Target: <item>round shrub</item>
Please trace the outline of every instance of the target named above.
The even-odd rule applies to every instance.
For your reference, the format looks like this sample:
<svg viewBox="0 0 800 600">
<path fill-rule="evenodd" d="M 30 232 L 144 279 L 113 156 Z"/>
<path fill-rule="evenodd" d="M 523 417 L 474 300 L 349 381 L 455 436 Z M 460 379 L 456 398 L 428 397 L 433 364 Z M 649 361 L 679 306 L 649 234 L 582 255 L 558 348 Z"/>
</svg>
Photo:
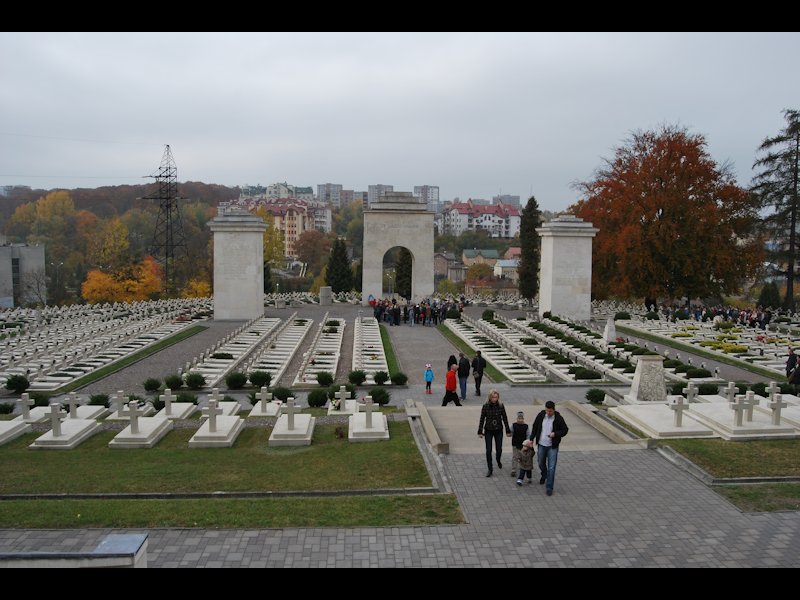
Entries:
<svg viewBox="0 0 800 600">
<path fill-rule="evenodd" d="M 348 393 L 348 399 L 354 399 L 356 391 L 356 386 L 349 383 L 344 385 Z M 331 385 L 327 391 L 328 399 L 333 400 L 335 397 L 335 393 L 339 391 L 340 385 Z"/>
<path fill-rule="evenodd" d="M 264 371 L 254 371 L 249 374 L 249 379 L 251 384 L 256 387 L 259 388 L 266 386 L 268 387 L 271 382 L 272 378 L 271 373 Z"/>
<path fill-rule="evenodd" d="M 626 360 L 621 359 L 619 360 L 615 360 L 612 365 L 613 368 L 626 368 L 632 365 Z"/>
<path fill-rule="evenodd" d="M 10 403 L 0 403 L 0 414 L 10 414 L 13 412 L 14 408 L 14 404 Z"/>
<path fill-rule="evenodd" d="M 766 390 L 768 385 L 764 382 L 758 382 L 751 385 L 750 388 L 755 394 L 763 396 L 768 397 Z"/>
<path fill-rule="evenodd" d="M 368 395 L 370 395 L 374 403 L 383 406 L 389 403 L 390 399 L 390 394 L 385 388 L 378 386 L 371 388 Z"/>
<path fill-rule="evenodd" d="M 154 397 L 151 402 L 154 408 L 157 411 L 163 410 L 165 406 L 165 402 L 158 397 Z"/>
<path fill-rule="evenodd" d="M 602 375 L 595 370 L 583 368 L 580 368 L 576 371 L 574 376 L 576 380 L 601 379 Z"/>
<path fill-rule="evenodd" d="M 315 389 L 309 392 L 307 402 L 310 407 L 323 407 L 326 403 L 328 401 L 327 390 L 323 389 Z"/>
<path fill-rule="evenodd" d="M 354 370 L 349 373 L 348 378 L 349 382 L 357 386 L 362 384 L 366 379 L 366 373 L 362 370 Z"/>
<path fill-rule="evenodd" d="M 690 368 L 687 372 L 687 377 L 691 379 L 698 378 L 707 378 L 712 376 L 712 374 L 709 370 L 700 368 Z"/>
<path fill-rule="evenodd" d="M 385 382 L 389 380 L 389 374 L 384 371 L 378 371 L 374 373 L 373 378 L 377 385 L 381 385 L 385 384 Z"/>
<path fill-rule="evenodd" d="M 157 392 L 160 388 L 161 384 L 160 380 L 153 378 L 149 378 L 144 381 L 143 386 L 146 392 L 151 393 Z"/>
<path fill-rule="evenodd" d="M 110 406 L 110 397 L 106 394 L 95 394 L 90 396 L 88 404 L 94 406 L 103 406 L 107 408 Z"/>
<path fill-rule="evenodd" d="M 181 376 L 176 374 L 172 374 L 165 377 L 164 381 L 165 387 L 173 391 L 180 389 L 183 385 L 183 380 Z"/>
<path fill-rule="evenodd" d="M 340 324 L 339 320 L 333 319 L 326 321 L 326 326 L 338 327 Z"/>
<path fill-rule="evenodd" d="M 181 393 L 177 394 L 175 402 L 187 403 L 191 403 L 196 405 L 198 403 L 198 399 L 196 395 L 186 392 Z"/>
<path fill-rule="evenodd" d="M 50 397 L 48 394 L 40 392 L 35 392 L 30 394 L 30 398 L 34 400 L 34 406 L 39 407 L 45 407 L 49 406 L 50 402 Z"/>
<path fill-rule="evenodd" d="M 683 395 L 683 390 L 686 386 L 686 384 L 684 383 L 679 382 L 674 384 L 670 387 L 670 393 L 673 395 Z"/>
<path fill-rule="evenodd" d="M 482 314 L 482 319 L 487 321 L 491 321 L 495 318 L 494 317 L 495 314 L 493 310 L 484 310 Z"/>
<path fill-rule="evenodd" d="M 658 320 L 659 316 L 658 312 L 654 311 L 650 311 L 645 314 L 645 318 L 649 320 Z"/>
<path fill-rule="evenodd" d="M 622 312 L 617 312 L 614 317 L 614 320 L 629 320 L 631 319 L 631 315 L 627 312 L 621 311 Z"/>
<path fill-rule="evenodd" d="M 200 373 L 189 373 L 186 378 L 186 384 L 188 388 L 194 390 L 198 390 L 204 387 L 206 383 L 205 377 Z"/>
<path fill-rule="evenodd" d="M 272 390 L 273 399 L 278 400 L 285 402 L 289 397 L 293 397 L 294 395 L 291 389 L 284 387 L 277 387 Z"/>
<path fill-rule="evenodd" d="M 233 355 L 231 353 L 221 352 L 216 352 L 211 355 L 212 360 L 213 359 L 233 359 Z"/>
<path fill-rule="evenodd" d="M 333 383 L 334 377 L 332 373 L 328 372 L 319 372 L 317 375 L 317 381 L 320 386 L 324 388 L 328 387 Z"/>
<path fill-rule="evenodd" d="M 247 381 L 247 376 L 245 373 L 234 371 L 225 376 L 225 382 L 228 389 L 241 389 L 246 385 Z"/>
<path fill-rule="evenodd" d="M 460 311 L 456 308 L 451 308 L 447 310 L 446 317 L 448 319 L 458 320 L 462 317 Z"/>
<path fill-rule="evenodd" d="M 786 383 L 783 383 L 779 384 L 779 389 L 781 394 L 794 394 L 794 385 L 792 384 Z"/>
<path fill-rule="evenodd" d="M 735 384 L 737 391 L 738 394 L 745 394 L 749 388 L 749 383 L 745 382 L 737 381 Z"/>
<path fill-rule="evenodd" d="M 707 383 L 703 383 L 698 386 L 698 393 L 702 395 L 715 395 L 719 393 L 719 387 L 717 384 Z"/>
<path fill-rule="evenodd" d="M 600 404 L 604 401 L 605 395 L 605 391 L 601 389 L 597 388 L 592 388 L 586 392 L 585 397 L 590 403 L 595 404 Z"/>
<path fill-rule="evenodd" d="M 29 388 L 30 384 L 29 380 L 23 375 L 16 374 L 8 377 L 5 384 L 5 388 L 12 391 L 16 393 L 23 393 Z"/>
<path fill-rule="evenodd" d="M 397 385 L 405 385 L 408 379 L 407 375 L 401 372 L 397 372 L 390 377 L 392 384 Z"/>
</svg>

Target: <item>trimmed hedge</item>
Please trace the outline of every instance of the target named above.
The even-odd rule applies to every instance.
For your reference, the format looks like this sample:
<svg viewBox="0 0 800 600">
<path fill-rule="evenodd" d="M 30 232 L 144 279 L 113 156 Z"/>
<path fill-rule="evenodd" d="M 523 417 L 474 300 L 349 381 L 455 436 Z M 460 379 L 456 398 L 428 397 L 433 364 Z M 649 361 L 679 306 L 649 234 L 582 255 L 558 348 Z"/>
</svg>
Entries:
<svg viewBox="0 0 800 600">
<path fill-rule="evenodd" d="M 268 387 L 271 382 L 272 378 L 271 373 L 264 371 L 254 371 L 249 374 L 249 380 L 252 385 L 258 388 L 260 388 L 264 386 Z"/>
<path fill-rule="evenodd" d="M 373 402 L 381 406 L 388 404 L 390 400 L 390 393 L 384 387 L 377 386 L 370 389 L 368 395 L 372 397 Z"/>
<path fill-rule="evenodd" d="M 377 371 L 373 376 L 374 380 L 376 384 L 381 385 L 385 384 L 389 379 L 389 374 L 384 371 Z"/>
<path fill-rule="evenodd" d="M 246 385 L 247 381 L 247 376 L 245 373 L 234 371 L 225 376 L 225 382 L 228 389 L 242 389 Z"/>
<path fill-rule="evenodd" d="M 348 393 L 348 399 L 354 399 L 356 392 L 356 386 L 349 383 L 344 385 Z M 327 393 L 328 399 L 333 400 L 335 397 L 335 393 L 339 391 L 340 385 L 333 385 L 329 387 Z"/>
<path fill-rule="evenodd" d="M 351 371 L 348 375 L 349 382 L 355 385 L 359 385 L 363 384 L 366 379 L 366 373 L 361 369 Z"/>
<path fill-rule="evenodd" d="M 153 393 L 159 391 L 161 384 L 160 380 L 153 378 L 149 378 L 144 381 L 143 386 L 146 392 Z"/>
<path fill-rule="evenodd" d="M 620 311 L 615 314 L 614 318 L 615 322 L 617 320 L 630 320 L 631 316 L 629 312 Z"/>
<path fill-rule="evenodd" d="M 284 387 L 277 387 L 272 390 L 273 399 L 278 400 L 285 402 L 289 397 L 295 396 L 291 389 Z"/>
<path fill-rule="evenodd" d="M 198 390 L 204 387 L 206 383 L 206 379 L 202 374 L 198 373 L 189 373 L 186 378 L 186 386 L 190 389 L 194 390 Z"/>
<path fill-rule="evenodd" d="M 328 400 L 327 390 L 323 389 L 315 389 L 309 392 L 307 402 L 310 407 L 323 407 Z"/>
<path fill-rule="evenodd" d="M 91 395 L 89 400 L 88 405 L 97 406 L 103 406 L 107 408 L 110 406 L 110 397 L 106 394 L 94 394 L 96 395 Z"/>
<path fill-rule="evenodd" d="M 173 374 L 165 377 L 164 379 L 165 387 L 173 391 L 179 390 L 183 385 L 183 380 L 181 376 L 177 374 Z"/>
<path fill-rule="evenodd" d="M 392 384 L 397 385 L 405 385 L 408 379 L 407 375 L 401 372 L 397 372 L 392 375 L 390 379 Z M 380 383 L 377 380 L 376 383 Z"/>
<path fill-rule="evenodd" d="M 20 394 L 24 392 L 29 388 L 30 384 L 29 380 L 23 375 L 16 374 L 8 377 L 5 384 L 5 388 L 14 392 Z"/>
<path fill-rule="evenodd" d="M 586 392 L 585 397 L 590 403 L 595 404 L 600 404 L 604 401 L 605 395 L 605 391 L 601 389 L 596 388 L 592 388 Z"/>
<path fill-rule="evenodd" d="M 328 372 L 319 372 L 317 375 L 317 381 L 320 386 L 324 388 L 329 386 L 334 382 L 334 377 L 332 373 Z"/>
</svg>

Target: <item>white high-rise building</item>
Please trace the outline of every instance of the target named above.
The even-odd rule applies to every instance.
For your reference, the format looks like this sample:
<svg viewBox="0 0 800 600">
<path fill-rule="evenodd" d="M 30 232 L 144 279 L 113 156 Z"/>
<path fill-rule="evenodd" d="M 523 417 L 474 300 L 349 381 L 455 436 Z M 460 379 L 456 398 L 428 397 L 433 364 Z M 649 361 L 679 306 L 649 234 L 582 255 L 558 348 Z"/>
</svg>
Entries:
<svg viewBox="0 0 800 600">
<path fill-rule="evenodd" d="M 318 201 L 327 203 L 328 204 L 335 208 L 341 208 L 341 198 L 343 186 L 340 184 L 324 183 L 326 184 L 318 184 L 317 188 L 318 190 L 317 197 Z"/>
<path fill-rule="evenodd" d="M 368 203 L 370 207 L 379 200 L 380 196 L 388 192 L 393 192 L 393 185 L 375 184 L 377 185 L 368 185 Z"/>
<path fill-rule="evenodd" d="M 436 213 L 438 213 L 440 209 L 439 200 L 439 186 L 422 185 L 424 186 L 414 186 L 414 196 L 418 198 L 427 205 L 427 210 Z"/>
</svg>

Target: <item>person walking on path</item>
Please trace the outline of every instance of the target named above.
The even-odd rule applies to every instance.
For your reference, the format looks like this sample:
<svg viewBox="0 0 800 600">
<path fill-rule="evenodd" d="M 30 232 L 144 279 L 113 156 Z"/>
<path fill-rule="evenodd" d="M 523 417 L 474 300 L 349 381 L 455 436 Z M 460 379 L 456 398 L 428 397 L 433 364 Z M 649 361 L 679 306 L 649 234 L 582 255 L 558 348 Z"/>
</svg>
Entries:
<svg viewBox="0 0 800 600">
<path fill-rule="evenodd" d="M 442 402 L 442 406 L 446 406 L 452 400 L 457 406 L 461 406 L 458 396 L 456 392 L 457 386 L 456 380 L 458 375 L 456 375 L 458 366 L 454 362 L 451 367 L 446 376 L 445 390 L 445 394 Z"/>
<path fill-rule="evenodd" d="M 474 378 L 476 391 L 476 396 L 481 397 L 481 384 L 485 367 L 486 367 L 486 360 L 483 358 L 480 350 L 478 350 L 475 357 L 472 362 L 472 370 Z"/>
<path fill-rule="evenodd" d="M 458 372 L 458 378 L 460 386 L 460 393 L 462 402 L 466 400 L 467 381 L 470 373 L 470 363 L 463 353 L 459 353 Z"/>
<path fill-rule="evenodd" d="M 453 364 L 458 364 L 458 362 L 454 355 L 450 355 L 447 362 L 447 367 L 446 371 L 449 372 Z"/>
<path fill-rule="evenodd" d="M 493 390 L 489 393 L 487 402 L 482 407 L 479 423 L 478 432 L 479 437 L 484 438 L 486 447 L 486 456 L 488 469 L 486 477 L 490 477 L 493 473 L 492 452 L 492 441 L 494 440 L 497 467 L 502 469 L 501 459 L 502 455 L 502 437 L 504 428 L 508 438 L 512 435 L 504 405 L 500 401 L 500 395 L 497 390 Z"/>
<path fill-rule="evenodd" d="M 434 374 L 431 363 L 426 363 L 426 370 L 424 374 L 424 379 L 426 383 L 426 394 L 432 394 L 431 386 L 434 379 Z"/>
<path fill-rule="evenodd" d="M 555 403 L 551 401 L 546 401 L 544 410 L 539 413 L 534 421 L 530 440 L 538 445 L 538 465 L 541 473 L 540 484 L 546 484 L 546 495 L 551 496 L 553 492 L 554 482 L 557 463 L 559 446 L 562 438 L 567 435 L 569 430 L 561 414 L 555 410 Z"/>
<path fill-rule="evenodd" d="M 516 421 L 512 426 L 512 453 L 511 476 L 516 476 L 519 463 L 520 453 L 524 442 L 528 436 L 529 427 L 524 420 L 524 413 L 520 410 L 517 414 Z"/>
<path fill-rule="evenodd" d="M 531 484 L 532 480 L 533 460 L 535 453 L 532 440 L 524 440 L 519 459 L 519 476 L 516 481 L 517 486 L 522 486 L 526 475 L 528 478 L 527 484 Z"/>
</svg>

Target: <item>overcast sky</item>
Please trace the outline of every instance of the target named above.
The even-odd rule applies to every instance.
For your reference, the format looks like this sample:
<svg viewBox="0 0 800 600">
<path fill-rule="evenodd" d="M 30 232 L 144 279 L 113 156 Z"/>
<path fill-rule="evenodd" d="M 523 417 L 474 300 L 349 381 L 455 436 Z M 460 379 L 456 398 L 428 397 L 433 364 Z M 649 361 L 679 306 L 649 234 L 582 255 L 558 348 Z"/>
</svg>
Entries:
<svg viewBox="0 0 800 600">
<path fill-rule="evenodd" d="M 713 159 L 732 162 L 740 184 L 749 185 L 756 146 L 783 126 L 782 109 L 800 109 L 800 33 L 670 34 L 529 34 L 428 33 L 424 34 L 125 34 L 0 33 L 0 185 L 21 184 L 39 188 L 82 187 L 139 183 L 159 166 L 164 144 L 171 144 L 180 179 L 232 185 L 283 182 L 315 187 L 322 182 L 341 183 L 346 189 L 365 190 L 369 184 L 393 184 L 396 191 L 412 191 L 414 185 L 439 185 L 442 199 L 490 198 L 495 194 L 535 195 L 542 209 L 562 210 L 578 198 L 570 183 L 586 179 L 632 131 L 676 123 L 706 136 Z"/>
</svg>

